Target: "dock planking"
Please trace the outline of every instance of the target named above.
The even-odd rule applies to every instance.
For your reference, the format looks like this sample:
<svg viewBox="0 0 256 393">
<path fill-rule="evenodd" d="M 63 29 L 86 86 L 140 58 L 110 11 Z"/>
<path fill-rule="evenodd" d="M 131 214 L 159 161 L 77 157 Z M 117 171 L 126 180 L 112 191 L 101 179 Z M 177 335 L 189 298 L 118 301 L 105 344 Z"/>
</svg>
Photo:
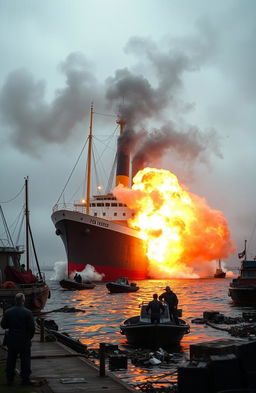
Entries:
<svg viewBox="0 0 256 393">
<path fill-rule="evenodd" d="M 58 342 L 40 342 L 40 335 L 36 333 L 32 341 L 31 356 L 31 367 L 32 371 L 31 378 L 37 380 L 43 379 L 47 380 L 49 390 L 55 393 L 78 393 L 83 392 L 98 393 L 106 391 L 117 393 L 137 392 L 111 373 L 106 371 L 106 377 L 100 377 L 98 368 L 90 361 L 80 354 L 78 354 L 71 349 Z M 62 383 L 61 380 L 66 378 L 83 378 L 87 382 L 82 382 Z M 1 333 L 0 341 L 2 341 L 3 335 L 3 331 L 0 327 Z M 19 361 L 17 367 L 19 370 Z"/>
</svg>

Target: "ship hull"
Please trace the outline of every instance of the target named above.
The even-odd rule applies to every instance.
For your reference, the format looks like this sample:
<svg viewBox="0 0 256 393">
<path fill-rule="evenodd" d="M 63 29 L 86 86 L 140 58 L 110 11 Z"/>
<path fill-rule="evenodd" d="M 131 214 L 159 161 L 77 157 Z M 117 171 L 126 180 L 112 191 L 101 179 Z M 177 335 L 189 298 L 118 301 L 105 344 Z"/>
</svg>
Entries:
<svg viewBox="0 0 256 393">
<path fill-rule="evenodd" d="M 229 287 L 229 295 L 231 298 L 234 305 L 241 306 L 248 306 L 255 307 L 256 305 L 256 287 Z"/>
<path fill-rule="evenodd" d="M 93 266 L 98 273 L 104 274 L 103 281 L 112 281 L 121 276 L 125 276 L 129 279 L 144 279 L 148 277 L 148 260 L 146 254 L 145 242 L 141 238 L 136 231 L 116 223 L 75 211 L 62 210 L 52 213 L 52 220 L 56 228 L 56 232 L 61 238 L 64 244 L 67 256 L 69 274 L 73 271 L 81 271 L 85 268 L 87 264 Z"/>
</svg>

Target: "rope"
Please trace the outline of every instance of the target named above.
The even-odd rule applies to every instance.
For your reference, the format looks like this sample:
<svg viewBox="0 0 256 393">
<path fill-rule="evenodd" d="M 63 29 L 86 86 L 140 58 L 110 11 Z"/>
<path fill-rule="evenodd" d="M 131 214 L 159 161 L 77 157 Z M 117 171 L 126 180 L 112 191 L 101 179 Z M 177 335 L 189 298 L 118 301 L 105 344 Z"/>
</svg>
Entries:
<svg viewBox="0 0 256 393">
<path fill-rule="evenodd" d="M 6 201 L 1 201 L 0 204 L 8 203 L 13 201 L 20 195 L 24 188 L 24 184 L 21 189 L 17 194 L 16 196 Z"/>
<path fill-rule="evenodd" d="M 116 117 L 116 115 L 114 114 L 107 114 L 96 112 L 92 112 L 95 114 L 108 117 Z"/>
<path fill-rule="evenodd" d="M 85 148 L 89 138 L 87 137 L 85 144 L 84 144 L 82 149 L 73 168 L 64 187 L 56 203 L 57 205 L 60 200 L 68 184 L 79 161 Z"/>
</svg>

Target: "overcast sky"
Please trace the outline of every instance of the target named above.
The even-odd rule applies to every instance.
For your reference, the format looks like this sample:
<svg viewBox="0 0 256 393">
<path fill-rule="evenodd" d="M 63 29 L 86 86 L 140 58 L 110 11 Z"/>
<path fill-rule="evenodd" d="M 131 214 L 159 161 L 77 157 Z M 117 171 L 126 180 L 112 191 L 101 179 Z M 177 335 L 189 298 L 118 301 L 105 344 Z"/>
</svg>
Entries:
<svg viewBox="0 0 256 393">
<path fill-rule="evenodd" d="M 50 217 L 52 209 L 58 198 L 85 142 L 89 126 L 89 111 L 92 100 L 96 112 L 115 115 L 123 102 L 128 105 L 130 120 L 137 136 L 146 133 L 152 144 L 152 134 L 168 139 L 161 152 L 161 157 L 151 157 L 156 164 L 174 172 L 191 191 L 206 199 L 211 207 L 222 211 L 227 220 L 238 251 L 242 251 L 244 239 L 248 239 L 249 257 L 256 254 L 254 230 L 256 224 L 255 183 L 256 154 L 255 131 L 256 77 L 256 4 L 254 0 L 229 0 L 213 2 L 202 0 L 93 0 L 46 0 L 42 2 L 33 0 L 0 0 L 0 38 L 1 42 L 0 81 L 0 201 L 4 202 L 15 196 L 22 186 L 24 176 L 29 176 L 31 221 L 40 260 L 47 266 L 66 258 L 61 240 L 57 237 Z M 94 131 L 99 140 L 97 149 L 104 163 L 98 164 L 104 184 L 108 182 L 106 172 L 111 170 L 114 147 L 107 138 L 116 130 L 115 117 L 95 115 Z M 19 198 L 10 204 L 2 204 L 10 224 L 15 218 Z M 238 266 L 236 254 L 228 260 L 230 265 Z M 75 178 L 80 184 L 85 162 Z M 69 196 L 74 195 L 79 184 L 73 184 Z"/>
</svg>

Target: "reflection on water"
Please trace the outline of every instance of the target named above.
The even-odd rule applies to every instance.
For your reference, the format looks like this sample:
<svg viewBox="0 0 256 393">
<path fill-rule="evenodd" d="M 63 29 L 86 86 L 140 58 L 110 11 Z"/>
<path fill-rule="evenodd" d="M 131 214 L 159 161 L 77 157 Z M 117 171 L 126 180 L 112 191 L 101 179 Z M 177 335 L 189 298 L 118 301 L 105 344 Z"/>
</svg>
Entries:
<svg viewBox="0 0 256 393">
<path fill-rule="evenodd" d="M 104 283 L 98 283 L 94 289 L 74 292 L 63 290 L 56 281 L 49 281 L 52 295 L 48 301 L 45 311 L 55 309 L 66 305 L 85 310 L 85 313 L 61 313 L 49 314 L 49 318 L 53 318 L 59 326 L 59 330 L 68 332 L 74 338 L 79 339 L 90 348 L 98 347 L 100 342 L 105 342 L 117 344 L 122 348 L 129 349 L 126 343 L 126 338 L 120 334 L 119 326 L 122 321 L 134 315 L 139 315 L 139 304 L 143 301 L 151 301 L 153 293 L 161 294 L 168 284 L 177 295 L 179 300 L 179 306 L 183 311 L 183 317 L 191 326 L 191 333 L 184 336 L 181 345 L 181 354 L 183 358 L 188 355 L 189 345 L 207 340 L 228 337 L 228 332 L 216 330 L 208 326 L 191 324 L 191 320 L 202 316 L 203 312 L 212 310 L 222 312 L 229 316 L 239 316 L 245 309 L 232 306 L 228 293 L 228 286 L 230 279 L 173 279 L 171 280 L 144 280 L 138 282 L 140 288 L 138 292 L 123 294 L 109 294 Z M 145 376 L 152 375 L 152 370 L 131 366 L 128 373 L 138 380 L 144 380 Z M 48 277 L 51 278 L 51 272 L 48 272 Z"/>
</svg>

